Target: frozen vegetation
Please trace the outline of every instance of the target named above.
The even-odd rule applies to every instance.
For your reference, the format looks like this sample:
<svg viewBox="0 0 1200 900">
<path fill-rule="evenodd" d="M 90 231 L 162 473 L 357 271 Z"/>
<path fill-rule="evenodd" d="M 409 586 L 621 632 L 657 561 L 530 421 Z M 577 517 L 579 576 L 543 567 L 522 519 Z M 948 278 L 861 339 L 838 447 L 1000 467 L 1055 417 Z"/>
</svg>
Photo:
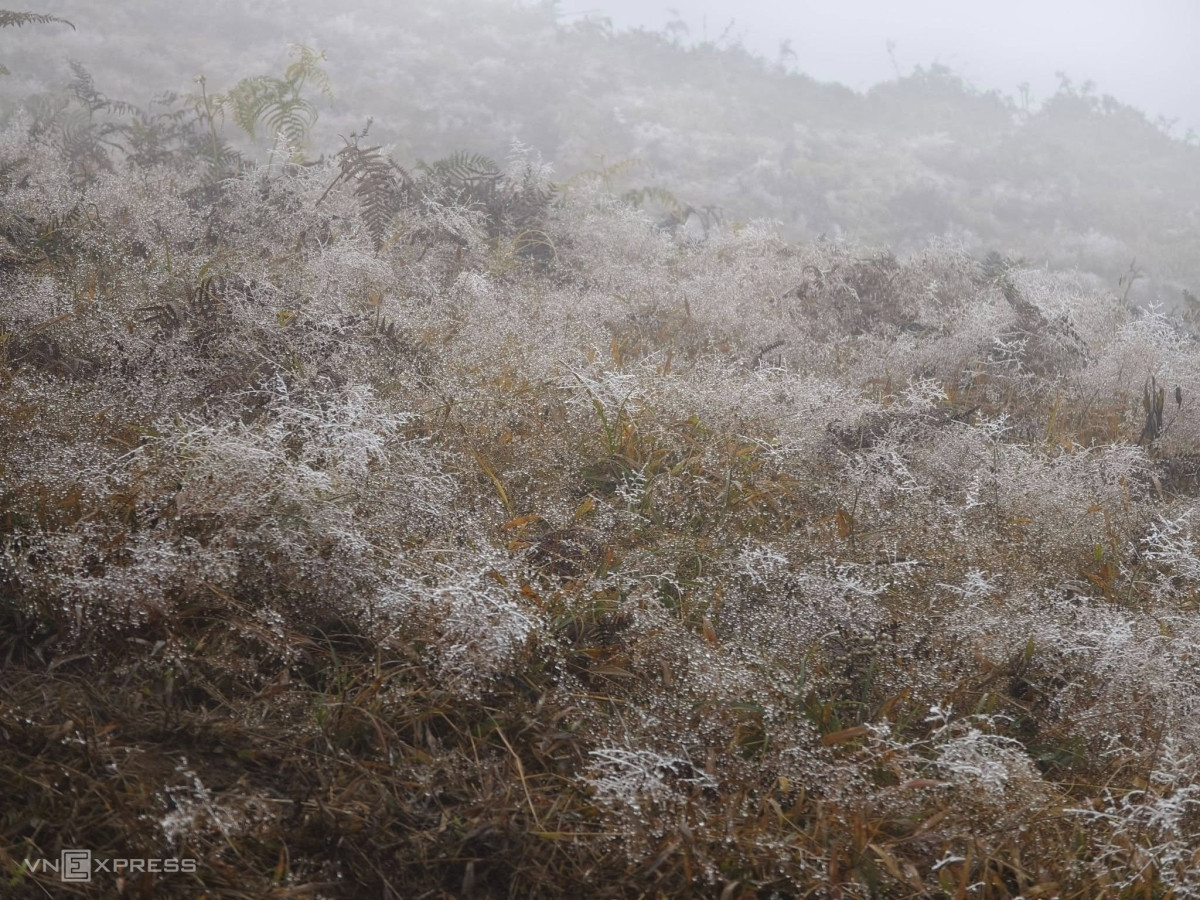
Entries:
<svg viewBox="0 0 1200 900">
<path fill-rule="evenodd" d="M 942 238 L 904 255 L 848 241 L 784 239 L 770 222 L 706 221 L 706 235 L 665 227 L 602 169 L 563 178 L 519 143 L 499 162 L 461 152 L 425 165 L 387 156 L 362 129 L 320 162 L 301 164 L 313 121 L 300 99 L 321 87 L 319 59 L 300 54 L 284 77 L 190 99 L 186 115 L 102 132 L 14 116 L 0 138 L 0 850 L 5 897 L 41 897 L 64 889 L 54 876 L 22 872 L 21 859 L 81 846 L 107 857 L 197 857 L 198 873 L 111 881 L 128 896 L 521 897 L 1200 897 L 1200 559 L 1200 348 L 1189 324 L 1092 275 L 1052 272 Z M 233 123 L 275 135 L 254 165 L 225 143 Z M 96 91 L 94 113 L 123 114 Z"/>
<path fill-rule="evenodd" d="M 620 190 L 652 185 L 668 190 L 676 203 L 648 202 L 659 219 L 693 208 L 731 221 L 770 217 L 788 240 L 843 236 L 908 253 L 919 252 L 930 234 L 950 234 L 975 257 L 993 251 L 1041 265 L 1099 273 L 1111 288 L 1134 262 L 1145 276 L 1131 288 L 1135 299 L 1181 306 L 1183 289 L 1200 296 L 1200 175 L 1198 136 L 1099 92 L 1087 71 L 1062 73 L 1057 91 L 1047 97 L 978 90 L 947 67 L 926 64 L 861 93 L 803 75 L 804 59 L 767 61 L 748 52 L 731 32 L 705 39 L 699 13 L 685 11 L 664 32 L 617 31 L 599 14 L 560 20 L 559 8 L 586 9 L 589 4 L 499 0 L 343 0 L 334 16 L 324 0 L 210 0 L 202 5 L 126 0 L 40 0 L 39 10 L 72 20 L 77 31 L 51 25 L 12 31 L 2 60 L 13 74 L 0 82 L 0 112 L 23 105 L 35 118 L 61 117 L 69 104 L 70 60 L 85 66 L 103 93 L 161 114 L 175 109 L 162 92 L 193 93 L 198 73 L 220 88 L 248 75 L 269 77 L 288 64 L 288 43 L 308 44 L 326 53 L 332 92 L 309 92 L 320 117 L 313 130 L 314 154 L 333 151 L 372 114 L 374 142 L 392 146 L 400 161 L 440 158 L 465 149 L 503 158 L 514 135 L 553 161 L 558 179 L 620 165 L 625 175 Z M 74 105 L 67 111 L 72 132 L 83 130 L 83 111 Z M 258 137 L 269 147 L 272 130 Z"/>
</svg>

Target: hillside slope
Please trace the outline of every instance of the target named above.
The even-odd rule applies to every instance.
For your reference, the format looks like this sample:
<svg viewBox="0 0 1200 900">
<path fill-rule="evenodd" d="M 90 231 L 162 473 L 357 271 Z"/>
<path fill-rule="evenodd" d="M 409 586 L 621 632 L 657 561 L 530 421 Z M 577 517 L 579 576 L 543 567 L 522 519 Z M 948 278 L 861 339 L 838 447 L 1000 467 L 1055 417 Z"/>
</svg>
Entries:
<svg viewBox="0 0 1200 900">
<path fill-rule="evenodd" d="M 552 4 L 529 5 L 481 0 L 391 3 L 363 0 L 342 4 L 336 17 L 312 0 L 287 3 L 219 3 L 179 8 L 126 0 L 98 7 L 80 0 L 46 0 L 45 10 L 76 21 L 78 33 L 25 33 L 9 57 L 17 77 L 7 87 L 11 100 L 22 98 L 42 82 L 65 81 L 64 56 L 82 61 L 107 95 L 144 104 L 154 90 L 193 91 L 192 77 L 203 72 L 214 86 L 281 65 L 288 40 L 326 50 L 337 100 L 322 109 L 314 146 L 331 147 L 373 115 L 375 135 L 404 159 L 435 158 L 463 149 L 503 158 L 514 138 L 540 151 L 562 178 L 633 160 L 641 167 L 626 171 L 626 186 L 656 185 L 695 208 L 713 208 L 730 221 L 777 219 L 788 237 L 843 236 L 905 252 L 920 248 L 930 236 L 949 236 L 978 258 L 992 251 L 1060 269 L 1082 268 L 1113 286 L 1134 267 L 1149 277 L 1133 287 L 1133 297 L 1176 305 L 1185 289 L 1200 292 L 1200 146 L 1167 136 L 1137 110 L 1065 80 L 1059 92 L 1036 108 L 974 90 L 949 71 L 934 65 L 860 95 L 837 85 L 824 85 L 753 56 L 738 46 L 684 45 L 659 33 L 615 32 L 602 22 L 559 23 Z"/>
<path fill-rule="evenodd" d="M 222 177 L 194 158 L 105 169 L 12 128 L 0 137 L 0 476 L 0 859 L 6 897 L 72 896 L 66 884 L 22 862 L 87 847 L 100 859 L 184 857 L 195 873 L 95 875 L 104 890 L 145 897 L 863 897 L 1196 897 L 1200 735 L 1195 512 L 1200 485 L 1200 351 L 1178 321 L 1136 310 L 1079 278 L 974 258 L 938 243 L 904 261 L 861 245 L 787 241 L 765 226 L 717 229 L 705 243 L 673 238 L 594 176 L 556 195 L 534 156 L 517 156 L 486 177 L 459 160 L 416 176 L 361 148 L 315 166 L 281 164 Z"/>
</svg>

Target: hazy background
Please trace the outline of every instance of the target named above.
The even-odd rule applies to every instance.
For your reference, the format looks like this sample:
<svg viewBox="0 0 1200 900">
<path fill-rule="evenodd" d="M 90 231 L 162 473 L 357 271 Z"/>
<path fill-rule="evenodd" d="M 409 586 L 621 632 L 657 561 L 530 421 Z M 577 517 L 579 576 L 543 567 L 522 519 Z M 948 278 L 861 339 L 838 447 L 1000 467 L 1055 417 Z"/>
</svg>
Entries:
<svg viewBox="0 0 1200 900">
<path fill-rule="evenodd" d="M 196 116 L 196 75 L 218 96 L 248 77 L 279 78 L 289 65 L 289 45 L 302 44 L 324 53 L 332 98 L 305 88 L 318 117 L 298 149 L 310 159 L 334 153 L 371 118 L 370 138 L 405 167 L 461 154 L 481 154 L 502 165 L 517 141 L 544 156 L 560 184 L 597 174 L 618 199 L 643 207 L 658 223 L 702 241 L 715 223 L 730 227 L 765 218 L 789 240 L 842 239 L 903 254 L 919 252 L 933 240 L 950 240 L 980 258 L 995 254 L 1057 269 L 1076 269 L 1134 300 L 1200 309 L 1200 1 L 1150 0 L 1137 6 L 1112 0 L 1012 1 L 1005 6 L 932 0 L 839 0 L 793 3 L 733 0 L 338 0 L 210 0 L 201 5 L 152 0 L 36 0 L 33 11 L 66 17 L 77 26 L 41 25 L 0 30 L 0 59 L 13 73 L 0 79 L 0 124 L 20 114 L 81 159 L 129 125 L 126 107 L 106 105 L 104 97 L 137 103 L 143 130 L 168 111 L 208 133 Z M 229 115 L 222 122 L 224 138 L 251 163 L 265 162 L 276 134 L 244 135 Z M 180 95 L 153 105 L 168 90 Z"/>
<path fill-rule="evenodd" d="M 678 0 L 672 3 L 635 0 L 565 0 L 560 7 L 567 20 L 589 15 L 610 17 L 616 27 L 641 27 L 658 30 L 674 20 L 683 20 L 694 40 L 717 40 L 734 24 L 727 37 L 740 37 L 747 47 L 771 59 L 778 59 L 781 41 L 790 40 L 795 57 L 789 60 L 796 69 L 822 81 L 836 81 L 861 91 L 907 71 L 916 65 L 945 64 L 978 88 L 1016 95 L 1020 83 L 1029 83 L 1036 102 L 1056 92 L 1060 70 L 1078 82 L 1093 80 L 1098 90 L 1136 106 L 1154 118 L 1179 119 L 1177 131 L 1200 130 L 1200 2 L 1190 0 L 1012 0 L 1003 4 L 983 4 L 958 0 L 842 0 L 838 2 L 782 2 L 778 0 Z"/>
</svg>

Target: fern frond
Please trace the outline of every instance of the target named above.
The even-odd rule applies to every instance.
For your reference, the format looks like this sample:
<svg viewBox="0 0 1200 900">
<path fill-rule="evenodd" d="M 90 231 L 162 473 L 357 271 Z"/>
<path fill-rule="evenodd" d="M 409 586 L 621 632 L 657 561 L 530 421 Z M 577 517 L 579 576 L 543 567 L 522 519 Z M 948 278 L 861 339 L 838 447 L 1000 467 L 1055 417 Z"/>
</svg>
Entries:
<svg viewBox="0 0 1200 900">
<path fill-rule="evenodd" d="M 261 118 L 265 126 L 273 133 L 283 135 L 291 145 L 299 146 L 305 143 L 317 117 L 316 109 L 307 101 L 299 97 L 289 97 L 281 99 L 276 103 L 263 111 Z"/>
<path fill-rule="evenodd" d="M 7 10 L 0 10 L 0 28 L 11 27 L 20 27 L 26 24 L 43 24 L 58 23 L 67 25 L 75 31 L 75 26 L 69 21 L 55 16 L 25 12 L 15 12 Z"/>
<path fill-rule="evenodd" d="M 11 27 L 20 27 L 26 24 L 39 24 L 58 23 L 65 24 L 75 30 L 75 26 L 71 22 L 55 16 L 25 12 L 17 12 L 6 10 L 0 10 L 0 28 Z M 0 63 L 0 75 L 10 75 L 10 70 L 5 66 Z"/>
<path fill-rule="evenodd" d="M 359 202 L 361 216 L 378 249 L 383 245 L 388 227 L 395 216 L 409 199 L 413 185 L 412 177 L 391 159 L 383 155 L 379 146 L 364 148 L 358 146 L 357 137 L 338 153 L 339 174 L 322 195 L 321 200 L 342 181 L 353 182 L 355 195 Z"/>
<path fill-rule="evenodd" d="M 72 59 L 69 63 L 73 76 L 68 86 L 74 96 L 87 107 L 94 109 L 104 106 L 102 97 L 95 86 L 93 76 L 82 64 Z"/>
<path fill-rule="evenodd" d="M 325 56 L 300 45 L 297 49 L 301 58 L 287 68 L 284 80 L 268 76 L 258 76 L 244 79 L 220 99 L 220 106 L 231 110 L 234 121 L 252 140 L 256 140 L 262 128 L 276 135 L 282 134 L 287 142 L 298 148 L 306 143 L 318 116 L 315 106 L 300 95 L 301 88 L 309 81 L 315 82 L 322 93 L 329 96 L 328 80 L 318 63 Z"/>
<path fill-rule="evenodd" d="M 481 154 L 459 151 L 429 164 L 419 161 L 417 168 L 434 181 L 458 186 L 471 184 L 486 179 L 494 179 L 500 177 L 500 169 L 493 160 Z"/>
<path fill-rule="evenodd" d="M 237 170 L 242 160 L 240 153 L 224 140 L 219 138 L 217 140 L 203 146 L 202 157 L 208 169 L 208 178 L 213 181 L 218 180 L 227 173 Z"/>
<path fill-rule="evenodd" d="M 510 175 L 506 182 L 501 198 L 498 225 L 520 232 L 534 232 L 541 233 L 541 227 L 549 207 L 556 197 L 556 188 L 540 179 L 532 167 L 527 166 L 519 182 Z"/>
<path fill-rule="evenodd" d="M 440 205 L 464 207 L 484 212 L 489 224 L 489 237 L 496 237 L 503 202 L 499 195 L 503 175 L 494 161 L 480 154 L 459 151 L 432 163 L 417 163 L 423 175 L 419 186 L 422 193 Z"/>
<path fill-rule="evenodd" d="M 78 61 L 70 61 L 73 77 L 68 86 L 75 98 L 92 113 L 104 111 L 120 116 L 130 116 L 143 115 L 140 108 L 131 103 L 111 99 L 97 89 L 92 74 Z"/>
<path fill-rule="evenodd" d="M 636 208 L 641 208 L 649 202 L 653 202 L 665 207 L 677 218 L 685 218 L 685 208 L 672 192 L 659 187 L 649 186 L 626 191 L 621 199 Z"/>
<path fill-rule="evenodd" d="M 285 81 L 294 86 L 297 91 L 310 82 L 315 86 L 318 92 L 327 99 L 332 100 L 333 96 L 331 84 L 327 74 L 320 64 L 326 60 L 325 52 L 316 50 L 303 44 L 295 44 L 290 47 L 291 53 L 297 57 L 296 61 L 290 64 L 285 71 Z"/>
<path fill-rule="evenodd" d="M 278 103 L 283 97 L 282 82 L 267 76 L 258 76 L 242 79 L 220 99 L 220 105 L 230 110 L 235 124 L 243 130 L 251 140 L 256 140 L 258 128 L 265 111 Z"/>
</svg>

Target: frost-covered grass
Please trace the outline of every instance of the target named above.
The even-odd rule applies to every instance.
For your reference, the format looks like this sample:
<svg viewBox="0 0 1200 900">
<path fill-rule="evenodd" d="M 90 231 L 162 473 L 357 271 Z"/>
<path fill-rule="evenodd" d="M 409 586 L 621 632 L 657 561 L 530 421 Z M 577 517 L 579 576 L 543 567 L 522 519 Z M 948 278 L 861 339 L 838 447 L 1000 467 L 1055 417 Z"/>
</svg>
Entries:
<svg viewBox="0 0 1200 900">
<path fill-rule="evenodd" d="M 75 186 L 51 153 L 5 138 L 2 270 L 0 653 L 0 857 L 9 897 L 63 891 L 53 876 L 22 874 L 19 862 L 79 846 L 108 857 L 196 856 L 197 875 L 126 879 L 120 889 L 143 896 L 365 896 L 1200 897 L 1198 586 L 1195 525 L 1200 351 L 1176 324 L 1063 275 L 982 265 L 948 245 L 905 260 L 842 244 L 787 245 L 761 224 L 680 245 L 594 185 L 578 183 L 533 226 L 434 201 L 404 207 L 378 252 L 348 185 L 323 195 L 338 172 L 325 166 L 256 172 L 213 187 L 185 171 L 133 170 Z M 1165 411 L 1152 441 L 1143 427 L 1162 387 Z"/>
</svg>

